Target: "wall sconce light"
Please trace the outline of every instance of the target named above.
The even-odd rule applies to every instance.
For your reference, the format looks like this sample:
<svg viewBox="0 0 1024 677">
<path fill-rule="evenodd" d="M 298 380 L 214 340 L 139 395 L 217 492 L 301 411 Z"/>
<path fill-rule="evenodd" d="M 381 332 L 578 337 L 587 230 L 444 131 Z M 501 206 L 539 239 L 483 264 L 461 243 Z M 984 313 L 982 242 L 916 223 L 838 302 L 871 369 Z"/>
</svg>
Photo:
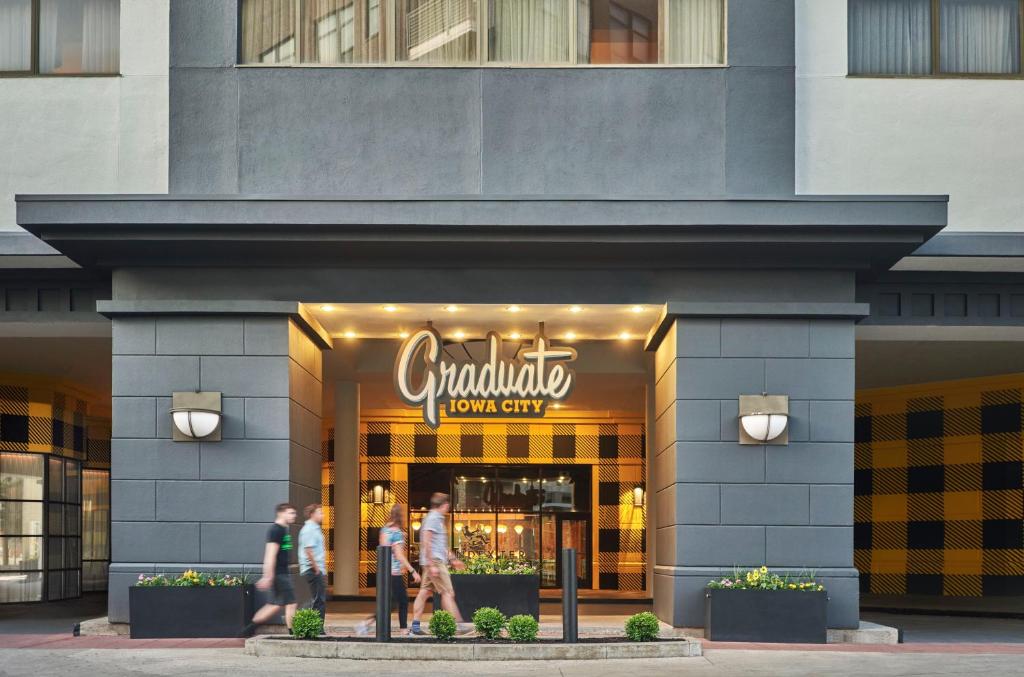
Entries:
<svg viewBox="0 0 1024 677">
<path fill-rule="evenodd" d="M 220 392 L 174 392 L 172 396 L 172 407 L 170 411 L 172 418 L 172 440 L 177 441 L 221 441 L 222 404 Z"/>
<path fill-rule="evenodd" d="M 788 395 L 741 395 L 739 399 L 739 443 L 743 445 L 759 445 L 763 444 L 784 445 L 788 444 Z"/>
<path fill-rule="evenodd" d="M 372 487 L 371 494 L 371 500 L 374 505 L 382 505 L 384 502 L 384 488 L 380 485 L 376 485 Z"/>
<path fill-rule="evenodd" d="M 421 527 L 421 522 L 419 521 L 413 521 L 412 523 L 412 527 L 414 531 L 418 531 Z"/>
<path fill-rule="evenodd" d="M 644 490 L 642 486 L 636 486 L 633 490 L 633 506 L 637 508 L 643 507 L 644 503 Z"/>
<path fill-rule="evenodd" d="M 497 529 L 499 534 L 505 534 L 507 531 L 507 526 L 505 525 L 498 525 Z"/>
<path fill-rule="evenodd" d="M 523 526 L 518 524 L 514 526 L 514 530 L 517 535 L 521 535 L 523 531 Z"/>
<path fill-rule="evenodd" d="M 484 528 L 484 532 L 488 535 L 492 534 L 493 528 L 489 525 L 485 525 Z"/>
</svg>

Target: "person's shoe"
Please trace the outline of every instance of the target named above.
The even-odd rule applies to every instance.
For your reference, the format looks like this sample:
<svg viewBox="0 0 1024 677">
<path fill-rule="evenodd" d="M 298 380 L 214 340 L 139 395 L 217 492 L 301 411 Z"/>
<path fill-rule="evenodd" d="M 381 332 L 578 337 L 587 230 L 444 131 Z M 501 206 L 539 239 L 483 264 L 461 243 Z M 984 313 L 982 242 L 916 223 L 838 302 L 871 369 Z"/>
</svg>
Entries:
<svg viewBox="0 0 1024 677">
<path fill-rule="evenodd" d="M 419 626 L 414 626 L 409 633 L 410 635 L 419 636 L 428 636 L 429 632 L 423 628 Z"/>
<path fill-rule="evenodd" d="M 255 623 L 250 622 L 243 628 L 242 633 L 242 637 L 248 637 L 252 636 L 255 632 L 256 627 L 257 627 Z"/>
<path fill-rule="evenodd" d="M 359 622 L 356 626 L 356 635 L 359 636 L 364 637 L 369 635 L 369 623 L 365 620 Z"/>
</svg>

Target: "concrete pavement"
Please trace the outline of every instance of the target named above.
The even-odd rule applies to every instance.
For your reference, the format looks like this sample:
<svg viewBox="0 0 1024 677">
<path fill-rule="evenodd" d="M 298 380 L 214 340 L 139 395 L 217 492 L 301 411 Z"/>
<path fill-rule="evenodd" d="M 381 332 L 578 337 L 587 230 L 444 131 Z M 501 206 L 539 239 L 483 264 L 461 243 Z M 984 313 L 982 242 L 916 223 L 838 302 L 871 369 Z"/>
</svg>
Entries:
<svg viewBox="0 0 1024 677">
<path fill-rule="evenodd" d="M 0 674 L 11 677 L 56 674 L 66 677 L 103 675 L 112 677 L 148 675 L 203 677 L 229 674 L 268 675 L 370 675 L 377 674 L 408 675 L 439 674 L 459 676 L 616 677 L 626 674 L 663 674 L 705 676 L 744 675 L 764 675 L 801 677 L 815 675 L 883 676 L 1024 675 L 1024 656 L 1020 652 L 964 654 L 893 651 L 816 651 L 707 649 L 704 656 L 696 658 L 574 662 L 570 661 L 481 663 L 432 662 L 428 664 L 394 661 L 354 661 L 307 659 L 274 659 L 246 656 L 241 649 L 118 649 L 47 650 L 37 649 L 0 650 Z"/>
</svg>

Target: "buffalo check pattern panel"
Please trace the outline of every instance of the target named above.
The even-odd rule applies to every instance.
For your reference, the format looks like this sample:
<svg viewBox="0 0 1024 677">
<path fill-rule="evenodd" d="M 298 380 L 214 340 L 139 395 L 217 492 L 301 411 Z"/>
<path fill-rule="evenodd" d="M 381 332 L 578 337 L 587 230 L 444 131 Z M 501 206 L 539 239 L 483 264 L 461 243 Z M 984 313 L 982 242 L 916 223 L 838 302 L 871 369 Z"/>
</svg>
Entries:
<svg viewBox="0 0 1024 677">
<path fill-rule="evenodd" d="M 958 596 L 1024 595 L 1024 442 L 1022 436 L 1024 413 L 1024 374 L 858 393 L 855 441 L 855 556 L 863 591 L 878 594 L 924 594 Z"/>
</svg>

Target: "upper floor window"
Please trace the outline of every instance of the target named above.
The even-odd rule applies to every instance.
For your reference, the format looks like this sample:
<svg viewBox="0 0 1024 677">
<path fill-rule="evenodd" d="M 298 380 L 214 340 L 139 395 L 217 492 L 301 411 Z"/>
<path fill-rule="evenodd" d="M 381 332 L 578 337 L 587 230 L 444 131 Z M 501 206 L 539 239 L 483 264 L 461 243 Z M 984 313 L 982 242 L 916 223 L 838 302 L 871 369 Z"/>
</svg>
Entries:
<svg viewBox="0 0 1024 677">
<path fill-rule="evenodd" d="M 378 64 L 411 63 L 438 65 L 519 64 L 530 65 L 633 64 L 717 65 L 725 63 L 725 0 L 243 0 L 241 8 L 242 41 L 239 60 L 246 64 Z"/>
<path fill-rule="evenodd" d="M 59 75 L 102 74 L 116 74 L 119 69 L 119 28 L 120 0 L 0 0 L 0 73 Z"/>
<path fill-rule="evenodd" d="M 891 75 L 1020 75 L 1022 59 L 1021 22 L 1024 0 L 849 0 L 849 73 L 854 74 Z"/>
</svg>

